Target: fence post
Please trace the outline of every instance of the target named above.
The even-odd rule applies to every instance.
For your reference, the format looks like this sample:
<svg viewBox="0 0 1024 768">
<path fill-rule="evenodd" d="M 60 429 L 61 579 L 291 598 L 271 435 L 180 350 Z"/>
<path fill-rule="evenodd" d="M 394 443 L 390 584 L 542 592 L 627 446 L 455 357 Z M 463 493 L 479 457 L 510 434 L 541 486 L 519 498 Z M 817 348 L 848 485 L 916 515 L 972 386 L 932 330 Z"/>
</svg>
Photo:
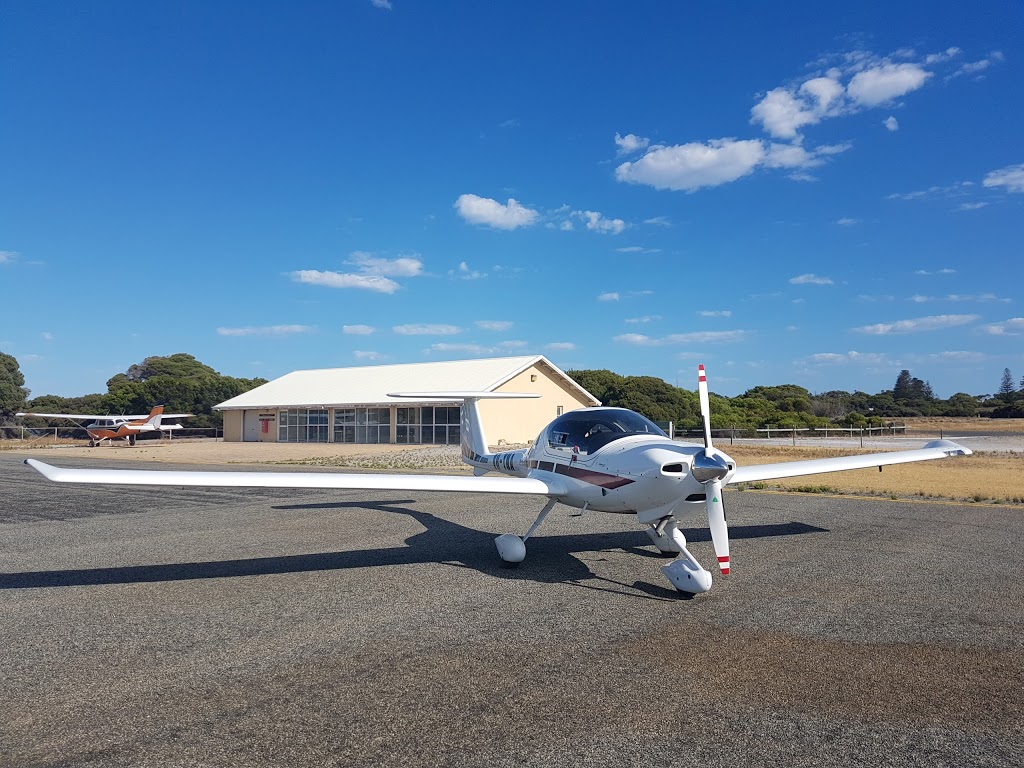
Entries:
<svg viewBox="0 0 1024 768">
<path fill-rule="evenodd" d="M 860 447 L 863 448 L 863 438 L 864 430 L 863 428 L 864 427 L 860 428 Z"/>
<path fill-rule="evenodd" d="M 733 425 L 731 428 L 730 445 L 734 445 L 735 435 L 735 428 Z"/>
</svg>

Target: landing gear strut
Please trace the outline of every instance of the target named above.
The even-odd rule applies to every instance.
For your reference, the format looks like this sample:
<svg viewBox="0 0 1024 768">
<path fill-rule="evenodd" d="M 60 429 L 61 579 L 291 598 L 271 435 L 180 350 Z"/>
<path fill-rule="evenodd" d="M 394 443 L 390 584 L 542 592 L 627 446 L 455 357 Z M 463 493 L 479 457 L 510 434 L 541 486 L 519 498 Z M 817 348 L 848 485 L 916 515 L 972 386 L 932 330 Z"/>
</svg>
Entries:
<svg viewBox="0 0 1024 768">
<path fill-rule="evenodd" d="M 504 534 L 496 537 L 495 542 L 500 558 L 505 562 L 511 564 L 517 564 L 523 561 L 526 555 L 526 549 L 525 542 L 537 529 L 557 502 L 553 497 L 547 503 L 525 535 L 521 537 L 513 534 Z"/>
</svg>

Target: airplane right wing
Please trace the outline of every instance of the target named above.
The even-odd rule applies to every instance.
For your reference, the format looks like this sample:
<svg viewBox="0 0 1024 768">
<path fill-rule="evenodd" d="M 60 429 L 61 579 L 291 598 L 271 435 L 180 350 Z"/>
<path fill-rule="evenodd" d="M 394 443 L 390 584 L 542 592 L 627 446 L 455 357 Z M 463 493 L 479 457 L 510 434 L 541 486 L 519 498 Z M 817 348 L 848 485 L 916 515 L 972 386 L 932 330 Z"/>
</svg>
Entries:
<svg viewBox="0 0 1024 768">
<path fill-rule="evenodd" d="M 971 455 L 971 450 L 949 440 L 934 440 L 919 449 L 846 456 L 830 458 L 745 466 L 737 468 L 729 478 L 728 484 L 759 481 L 874 467 L 904 463 Z"/>
<path fill-rule="evenodd" d="M 26 459 L 25 463 L 53 482 L 97 484 L 217 487 L 312 488 L 329 489 L 427 491 L 519 494 L 554 497 L 564 495 L 566 489 L 555 479 L 548 481 L 533 478 L 416 474 L 369 474 L 310 472 L 203 471 L 165 470 L 76 469 L 56 467 L 34 459 Z"/>
</svg>

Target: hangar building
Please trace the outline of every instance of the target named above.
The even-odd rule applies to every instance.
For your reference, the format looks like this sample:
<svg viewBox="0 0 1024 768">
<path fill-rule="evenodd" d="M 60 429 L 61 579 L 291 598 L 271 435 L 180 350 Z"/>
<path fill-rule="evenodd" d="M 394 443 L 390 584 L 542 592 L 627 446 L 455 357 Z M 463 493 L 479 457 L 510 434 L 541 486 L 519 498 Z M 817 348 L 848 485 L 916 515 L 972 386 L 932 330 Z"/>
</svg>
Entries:
<svg viewBox="0 0 1024 768">
<path fill-rule="evenodd" d="M 543 427 L 563 412 L 601 403 L 542 355 L 529 356 L 295 371 L 215 406 L 215 410 L 224 411 L 224 441 L 459 444 L 460 414 L 459 403 L 389 397 L 387 393 L 465 391 L 536 393 L 541 397 L 532 399 L 480 400 L 479 408 L 488 442 L 524 443 L 535 439 Z"/>
</svg>

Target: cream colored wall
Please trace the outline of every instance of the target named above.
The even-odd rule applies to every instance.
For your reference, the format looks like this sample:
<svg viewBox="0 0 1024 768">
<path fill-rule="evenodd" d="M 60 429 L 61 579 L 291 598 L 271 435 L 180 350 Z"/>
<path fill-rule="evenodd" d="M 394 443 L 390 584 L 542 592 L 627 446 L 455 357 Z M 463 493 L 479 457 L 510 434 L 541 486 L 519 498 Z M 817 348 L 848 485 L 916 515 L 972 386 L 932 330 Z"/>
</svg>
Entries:
<svg viewBox="0 0 1024 768">
<path fill-rule="evenodd" d="M 223 440 L 227 442 L 241 442 L 243 439 L 243 411 L 238 410 L 223 411 Z"/>
<path fill-rule="evenodd" d="M 493 446 L 502 441 L 509 443 L 525 443 L 535 440 L 543 428 L 557 416 L 560 405 L 564 412 L 592 405 L 589 401 L 574 388 L 570 388 L 541 366 L 532 366 L 495 390 L 499 392 L 536 393 L 542 396 L 537 399 L 481 400 L 479 406 L 488 443 Z"/>
</svg>

